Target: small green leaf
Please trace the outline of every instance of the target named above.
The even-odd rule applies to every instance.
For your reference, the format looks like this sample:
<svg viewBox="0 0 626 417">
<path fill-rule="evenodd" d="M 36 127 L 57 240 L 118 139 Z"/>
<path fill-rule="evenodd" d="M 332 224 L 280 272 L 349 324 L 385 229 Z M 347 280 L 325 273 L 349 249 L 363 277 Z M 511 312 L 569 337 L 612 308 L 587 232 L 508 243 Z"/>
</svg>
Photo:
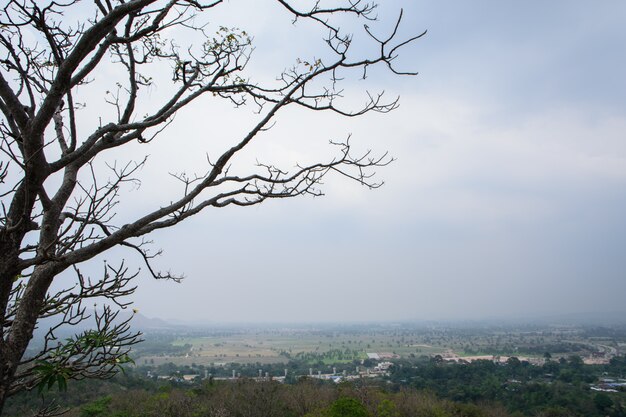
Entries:
<svg viewBox="0 0 626 417">
<path fill-rule="evenodd" d="M 59 374 L 58 376 L 57 374 L 57 379 L 59 391 L 67 391 L 67 382 L 66 378 L 63 375 Z"/>
<path fill-rule="evenodd" d="M 48 382 L 47 385 L 47 389 L 50 390 L 54 384 L 55 383 L 55 379 L 53 375 L 51 375 L 47 377 Z"/>
</svg>

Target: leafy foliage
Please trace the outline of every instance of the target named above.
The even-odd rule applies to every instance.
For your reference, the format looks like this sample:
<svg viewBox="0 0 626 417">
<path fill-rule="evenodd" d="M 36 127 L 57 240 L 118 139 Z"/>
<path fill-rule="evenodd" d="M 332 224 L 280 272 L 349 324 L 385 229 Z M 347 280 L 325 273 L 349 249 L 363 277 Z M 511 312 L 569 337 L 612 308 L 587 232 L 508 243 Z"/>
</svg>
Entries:
<svg viewBox="0 0 626 417">
<path fill-rule="evenodd" d="M 58 384 L 58 389 L 64 392 L 67 388 L 67 381 L 71 375 L 71 371 L 63 366 L 58 362 L 51 362 L 44 360 L 38 360 L 33 368 L 33 372 L 37 375 L 39 382 L 37 385 L 39 393 L 46 389 L 50 390 L 55 384 Z"/>
<path fill-rule="evenodd" d="M 329 417 L 368 417 L 368 413 L 366 409 L 361 402 L 354 398 L 350 397 L 339 397 L 329 408 Z"/>
</svg>

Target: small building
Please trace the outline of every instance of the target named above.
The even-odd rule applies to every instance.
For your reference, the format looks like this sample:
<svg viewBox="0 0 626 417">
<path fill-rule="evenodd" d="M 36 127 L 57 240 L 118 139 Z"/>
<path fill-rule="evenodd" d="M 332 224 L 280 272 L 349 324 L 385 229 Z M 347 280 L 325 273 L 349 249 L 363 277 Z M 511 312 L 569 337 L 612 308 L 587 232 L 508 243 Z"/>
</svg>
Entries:
<svg viewBox="0 0 626 417">
<path fill-rule="evenodd" d="M 382 362 L 377 365 L 376 364 L 375 370 L 378 371 L 386 371 L 394 364 L 391 362 Z"/>
</svg>

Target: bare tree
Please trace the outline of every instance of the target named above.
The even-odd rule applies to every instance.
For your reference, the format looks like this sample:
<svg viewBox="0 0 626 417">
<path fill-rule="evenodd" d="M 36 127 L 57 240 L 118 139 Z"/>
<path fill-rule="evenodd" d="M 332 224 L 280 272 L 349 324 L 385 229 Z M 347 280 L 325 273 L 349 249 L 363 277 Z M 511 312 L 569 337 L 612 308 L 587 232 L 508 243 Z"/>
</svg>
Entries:
<svg viewBox="0 0 626 417">
<path fill-rule="evenodd" d="M 93 279 L 81 274 L 81 265 L 114 247 L 124 247 L 139 254 L 154 278 L 181 279 L 170 273 L 161 273 L 152 267 L 147 235 L 156 230 L 171 227 L 209 207 L 250 206 L 272 199 L 321 194 L 320 182 L 327 173 L 339 173 L 373 189 L 381 185 L 373 179 L 374 169 L 388 164 L 392 158 L 365 153 L 355 156 L 348 142 L 334 144 L 338 151 L 334 158 L 288 170 L 260 162 L 245 175 L 230 174 L 228 167 L 251 141 L 270 128 L 281 108 L 299 106 L 312 111 L 329 111 L 351 117 L 371 112 L 389 112 L 397 106 L 397 100 L 383 101 L 382 94 L 371 94 L 363 108 L 340 108 L 342 76 L 353 70 L 364 78 L 372 65 L 384 65 L 394 74 L 414 74 L 397 70 L 393 63 L 399 49 L 423 35 L 397 41 L 402 12 L 389 34 L 381 38 L 364 25 L 364 33 L 377 45 L 370 56 L 354 57 L 350 48 L 352 37 L 333 23 L 340 16 L 373 21 L 375 5 L 361 0 L 344 0 L 325 7 L 319 0 L 302 9 L 302 3 L 276 0 L 274 4 L 290 13 L 294 21 L 304 20 L 319 26 L 325 35 L 329 58 L 300 60 L 270 83 L 262 85 L 248 78 L 245 68 L 251 58 L 252 40 L 245 31 L 200 24 L 223 0 L 96 0 L 84 3 L 74 0 L 9 0 L 0 11 L 0 151 L 0 355 L 0 413 L 6 398 L 20 391 L 64 385 L 71 379 L 111 376 L 128 358 L 130 347 L 139 340 L 139 335 L 130 331 L 128 319 L 115 321 L 117 313 L 111 306 L 125 308 L 134 289 L 133 275 L 124 264 L 105 264 L 102 278 Z M 118 221 L 115 217 L 120 188 L 137 181 L 144 159 L 121 165 L 109 163 L 107 173 L 98 166 L 114 149 L 134 143 L 149 145 L 159 136 L 163 140 L 174 115 L 204 95 L 237 107 L 248 105 L 257 109 L 255 126 L 223 152 L 208 159 L 206 172 L 192 177 L 178 174 L 183 194 L 168 203 L 136 216 L 132 221 Z M 104 97 L 114 110 L 89 132 L 79 121 L 80 107 L 95 103 L 77 103 L 78 89 L 104 77 L 102 67 L 122 67 L 126 81 L 110 86 Z M 153 83 L 148 71 L 156 65 L 171 67 L 170 96 L 155 107 L 144 94 Z M 55 318 L 38 353 L 24 355 L 39 322 L 50 317 Z M 60 326 L 76 324 L 90 317 L 95 320 L 94 328 L 63 340 L 57 335 Z M 194 33 L 194 45 L 181 46 L 166 36 L 174 28 Z M 59 290 L 54 278 L 69 270 L 76 274 L 75 285 Z M 87 311 L 87 302 L 100 302 L 107 307 Z"/>
</svg>

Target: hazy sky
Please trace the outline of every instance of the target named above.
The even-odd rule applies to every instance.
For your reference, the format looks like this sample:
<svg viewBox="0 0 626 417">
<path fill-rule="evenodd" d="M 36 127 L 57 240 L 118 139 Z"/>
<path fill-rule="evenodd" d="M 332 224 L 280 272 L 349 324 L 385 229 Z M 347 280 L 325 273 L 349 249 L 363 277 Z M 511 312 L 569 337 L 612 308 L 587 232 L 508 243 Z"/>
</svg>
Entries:
<svg viewBox="0 0 626 417">
<path fill-rule="evenodd" d="M 365 88 L 401 96 L 400 108 L 391 114 L 342 119 L 332 115 L 289 110 L 280 116 L 276 126 L 257 140 L 237 169 L 258 157 L 289 168 L 303 160 L 333 156 L 328 139 L 344 139 L 349 133 L 357 150 L 389 151 L 398 160 L 377 173 L 386 186 L 373 192 L 337 176 L 325 179 L 325 197 L 272 201 L 261 206 L 207 211 L 174 229 L 154 234 L 155 248 L 165 249 L 156 264 L 188 276 L 181 284 L 153 280 L 146 275 L 139 278 L 136 305 L 146 316 L 215 322 L 421 320 L 454 318 L 529 317 L 558 313 L 623 311 L 626 292 L 626 131 L 626 3 L 622 1 L 518 1 L 384 0 L 378 12 L 380 22 L 369 24 L 376 33 L 387 33 L 400 8 L 405 8 L 401 37 L 428 31 L 428 35 L 403 51 L 398 63 L 402 68 L 420 71 L 420 76 L 399 78 L 384 71 L 373 71 L 366 82 L 347 81 L 352 103 L 363 103 Z M 181 188 L 167 175 L 167 171 L 203 172 L 210 147 L 236 139 L 258 120 L 251 109 L 216 109 L 208 102 L 178 115 L 175 123 L 153 147 L 137 151 L 150 154 L 140 190 L 126 191 L 124 203 L 138 213 L 151 205 L 166 204 Z M 275 6 L 250 10 L 244 1 L 231 0 L 210 23 L 235 25 L 252 33 L 257 47 L 250 68 L 259 79 L 271 79 L 297 57 L 320 56 L 323 31 L 315 32 L 305 25 L 292 26 L 288 16 Z"/>
</svg>

